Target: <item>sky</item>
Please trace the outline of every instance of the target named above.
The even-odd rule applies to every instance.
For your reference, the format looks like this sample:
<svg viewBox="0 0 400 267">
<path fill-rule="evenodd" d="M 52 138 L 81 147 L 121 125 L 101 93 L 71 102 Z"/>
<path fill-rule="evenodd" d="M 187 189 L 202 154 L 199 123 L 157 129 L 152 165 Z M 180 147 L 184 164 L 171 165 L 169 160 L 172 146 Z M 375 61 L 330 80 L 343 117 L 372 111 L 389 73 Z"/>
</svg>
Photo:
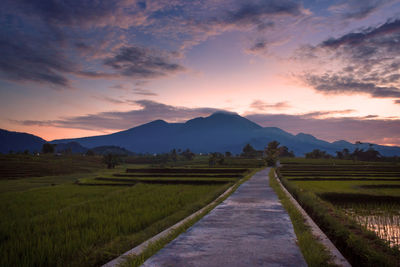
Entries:
<svg viewBox="0 0 400 267">
<path fill-rule="evenodd" d="M 50 0 L 2 0 L 0 6 L 0 128 L 34 134 L 48 140 L 105 134 L 127 129 L 158 119 L 170 122 L 183 122 L 195 117 L 206 116 L 221 110 L 235 112 L 265 127 L 278 127 L 294 134 L 303 132 L 328 141 L 343 140 L 369 142 L 388 145 L 400 145 L 400 2 L 387 0 L 332 1 L 324 0 L 299 1 L 281 0 L 195 0 L 191 1 L 173 0 L 148 1 L 144 0 L 88 0 L 72 1 Z"/>
</svg>

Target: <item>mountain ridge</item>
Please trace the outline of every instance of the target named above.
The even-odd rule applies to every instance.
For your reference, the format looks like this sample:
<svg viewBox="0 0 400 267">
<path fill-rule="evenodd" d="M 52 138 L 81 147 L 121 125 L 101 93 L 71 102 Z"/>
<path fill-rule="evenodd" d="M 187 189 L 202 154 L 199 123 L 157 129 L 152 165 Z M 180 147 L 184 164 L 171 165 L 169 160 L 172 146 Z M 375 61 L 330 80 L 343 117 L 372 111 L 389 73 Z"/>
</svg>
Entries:
<svg viewBox="0 0 400 267">
<path fill-rule="evenodd" d="M 275 140 L 286 146 L 300 156 L 315 149 L 319 149 L 324 150 L 331 154 L 344 148 L 353 150 L 357 147 L 367 149 L 367 144 L 357 146 L 346 141 L 342 140 L 331 142 L 324 141 L 306 133 L 291 134 L 277 127 L 263 127 L 235 113 L 216 112 L 207 117 L 200 117 L 194 118 L 182 123 L 169 123 L 162 120 L 157 120 L 122 131 L 108 135 L 70 139 L 53 140 L 52 143 L 76 141 L 89 148 L 101 145 L 114 145 L 123 147 L 136 153 L 159 153 L 168 152 L 174 148 L 179 148 L 184 149 L 188 148 L 197 153 L 221 152 L 230 151 L 234 153 L 240 153 L 243 147 L 248 143 L 252 145 L 257 149 L 263 149 L 268 142 Z M 400 147 L 392 147 L 377 145 L 373 146 L 385 156 L 400 155 Z"/>
<path fill-rule="evenodd" d="M 241 152 L 243 147 L 248 143 L 260 151 L 270 142 L 275 140 L 286 146 L 298 156 L 301 156 L 314 149 L 318 149 L 326 151 L 331 154 L 346 148 L 352 151 L 356 148 L 369 149 L 369 143 L 355 145 L 344 140 L 340 140 L 332 142 L 328 142 L 317 138 L 312 135 L 304 133 L 292 134 L 277 127 L 263 127 L 235 113 L 217 112 L 207 117 L 202 117 L 194 118 L 182 123 L 169 123 L 163 120 L 156 120 L 125 130 L 105 135 L 101 135 L 77 138 L 52 140 L 51 143 L 57 144 L 64 143 L 76 142 L 82 146 L 89 149 L 101 146 L 117 146 L 126 149 L 135 153 L 161 153 L 168 152 L 175 148 L 178 149 L 189 149 L 194 152 L 198 153 L 221 152 L 229 151 L 236 154 Z M 372 146 L 384 156 L 389 156 L 400 155 L 400 147 L 394 147 L 378 145 Z M 40 141 L 40 146 L 46 141 L 37 136 L 36 141 Z M 5 153 L 9 152 L 0 149 L 0 152 Z"/>
</svg>

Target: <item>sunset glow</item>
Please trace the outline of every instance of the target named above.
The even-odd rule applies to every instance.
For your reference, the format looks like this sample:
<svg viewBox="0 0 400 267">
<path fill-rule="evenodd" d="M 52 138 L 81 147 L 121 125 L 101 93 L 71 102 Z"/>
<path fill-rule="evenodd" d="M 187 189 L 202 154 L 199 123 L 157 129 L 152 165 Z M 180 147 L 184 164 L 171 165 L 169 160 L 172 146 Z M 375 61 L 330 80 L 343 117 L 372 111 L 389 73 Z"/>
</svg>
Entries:
<svg viewBox="0 0 400 267">
<path fill-rule="evenodd" d="M 74 1 L 64 3 L 47 0 L 42 2 L 5 0 L 0 11 L 1 28 L 0 33 L 0 128 L 34 134 L 48 140 L 105 134 L 127 129 L 157 119 L 173 122 L 181 122 L 199 116 L 206 116 L 218 110 L 236 112 L 263 126 L 277 127 L 292 133 L 304 132 L 328 141 L 342 140 L 370 142 L 400 146 L 400 3 L 396 1 L 284 1 L 266 0 L 243 1 L 229 0 L 207 1 Z"/>
</svg>

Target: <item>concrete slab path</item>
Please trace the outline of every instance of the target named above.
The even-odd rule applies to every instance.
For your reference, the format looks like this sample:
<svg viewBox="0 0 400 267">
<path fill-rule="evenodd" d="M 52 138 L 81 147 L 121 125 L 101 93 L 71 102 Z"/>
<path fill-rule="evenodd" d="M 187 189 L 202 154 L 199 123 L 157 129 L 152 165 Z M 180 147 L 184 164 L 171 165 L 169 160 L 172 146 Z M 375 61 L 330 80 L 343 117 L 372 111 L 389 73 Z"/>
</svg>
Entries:
<svg viewBox="0 0 400 267">
<path fill-rule="evenodd" d="M 228 267 L 241 266 L 307 266 L 305 261 L 296 243 L 296 237 L 289 216 L 280 203 L 276 194 L 269 185 L 269 168 L 257 173 L 251 178 L 240 186 L 233 194 L 190 228 L 146 261 L 142 266 L 148 267 L 169 266 L 173 267 L 186 266 Z"/>
</svg>

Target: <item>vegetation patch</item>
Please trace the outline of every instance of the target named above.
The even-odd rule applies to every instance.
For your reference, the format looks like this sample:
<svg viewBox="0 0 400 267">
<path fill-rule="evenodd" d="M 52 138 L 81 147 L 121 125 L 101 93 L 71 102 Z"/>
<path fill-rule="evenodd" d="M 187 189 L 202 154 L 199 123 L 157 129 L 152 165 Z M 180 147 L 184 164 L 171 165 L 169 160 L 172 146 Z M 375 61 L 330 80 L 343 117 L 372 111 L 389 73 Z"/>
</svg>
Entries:
<svg viewBox="0 0 400 267">
<path fill-rule="evenodd" d="M 0 153 L 0 179 L 19 179 L 29 177 L 37 177 L 55 175 L 73 174 L 74 173 L 91 172 L 103 167 L 101 157 L 90 157 L 78 155 L 67 155 L 61 156 L 45 154 L 39 155 L 29 155 L 21 154 L 1 155 Z"/>
<path fill-rule="evenodd" d="M 299 247 L 306 261 L 309 266 L 336 266 L 331 263 L 331 257 L 329 253 L 326 249 L 313 235 L 309 226 L 305 222 L 305 220 L 303 216 L 291 202 L 279 185 L 275 177 L 273 169 L 270 171 L 269 178 L 269 184 L 274 190 L 277 194 L 283 206 L 288 213 L 292 222 L 297 238 Z"/>
<path fill-rule="evenodd" d="M 231 180 L 225 180 L 217 179 L 219 180 L 211 179 L 124 179 L 112 178 L 96 177 L 95 180 L 103 181 L 116 182 L 140 183 L 153 184 L 206 184 L 225 184 L 233 181 Z"/>
<path fill-rule="evenodd" d="M 52 188 L 41 188 L 20 193 L 6 194 L 1 195 L 0 213 L 3 219 L 0 224 L 0 247 L 2 254 L 0 261 L 0 266 L 20 266 L 24 265 L 51 266 L 61 265 L 76 266 L 99 265 L 115 257 L 197 210 L 214 199 L 227 188 L 227 185 L 161 185 L 139 184 L 132 187 L 116 187 L 104 186 L 78 187 L 74 185 L 65 185 Z"/>
<path fill-rule="evenodd" d="M 326 234 L 353 266 L 400 266 L 400 251 L 394 247 L 391 239 L 393 235 L 380 235 L 379 231 L 383 230 L 387 232 L 391 229 L 397 229 L 390 224 L 390 219 L 396 223 L 393 210 L 399 210 L 399 196 L 397 187 L 399 183 L 396 177 L 379 178 L 391 173 L 399 172 L 399 166 L 394 164 L 370 162 L 342 161 L 327 159 L 322 160 L 300 159 L 294 164 L 295 159 L 289 159 L 278 172 L 285 186 Z M 309 171 L 315 174 L 321 171 L 321 178 L 308 178 L 299 176 L 295 178 L 285 179 L 297 171 L 303 175 Z M 358 180 L 350 173 L 365 172 L 372 171 L 375 178 L 363 179 Z M 380 217 L 365 217 L 373 215 L 359 212 L 363 210 L 371 210 L 372 206 L 374 211 L 380 210 Z M 337 172 L 338 178 L 322 178 L 323 174 L 328 172 Z M 377 231 L 370 226 L 378 222 L 381 230 Z M 369 208 L 363 209 L 359 208 L 362 206 Z M 392 211 L 388 211 L 390 206 Z M 363 185 L 371 185 L 366 187 Z"/>
<path fill-rule="evenodd" d="M 376 189 L 375 188 L 389 189 L 396 188 L 400 188 L 400 185 L 396 184 L 378 184 L 374 185 L 361 185 L 358 187 L 363 188 L 371 189 L 370 188 Z"/>
<path fill-rule="evenodd" d="M 212 179 L 219 178 L 241 178 L 242 176 L 243 175 L 233 174 L 200 174 L 194 173 L 180 174 L 172 173 L 168 174 L 160 173 L 155 173 L 149 174 L 145 173 L 135 174 L 122 174 L 116 173 L 118 174 L 113 174 L 113 176 L 118 177 L 138 177 L 142 178 L 149 177 L 157 177 L 159 178 L 164 177 L 185 178 L 190 178 L 194 177 L 199 178 L 214 178 Z"/>
<path fill-rule="evenodd" d="M 333 193 L 326 193 L 318 194 L 319 197 L 334 204 L 347 203 L 347 202 L 356 203 L 367 203 L 365 202 L 372 203 L 382 204 L 387 203 L 396 203 L 400 204 L 400 196 L 396 196 L 376 195 L 363 194 L 341 193 L 337 193 L 331 192 Z"/>
<path fill-rule="evenodd" d="M 229 173 L 242 174 L 250 170 L 242 168 L 146 168 L 148 169 L 143 168 L 139 168 L 131 169 L 129 168 L 125 170 L 128 173 L 175 173 L 173 174 L 182 173 L 194 173 L 205 174 L 203 173 L 210 174 L 221 174 Z"/>
</svg>

